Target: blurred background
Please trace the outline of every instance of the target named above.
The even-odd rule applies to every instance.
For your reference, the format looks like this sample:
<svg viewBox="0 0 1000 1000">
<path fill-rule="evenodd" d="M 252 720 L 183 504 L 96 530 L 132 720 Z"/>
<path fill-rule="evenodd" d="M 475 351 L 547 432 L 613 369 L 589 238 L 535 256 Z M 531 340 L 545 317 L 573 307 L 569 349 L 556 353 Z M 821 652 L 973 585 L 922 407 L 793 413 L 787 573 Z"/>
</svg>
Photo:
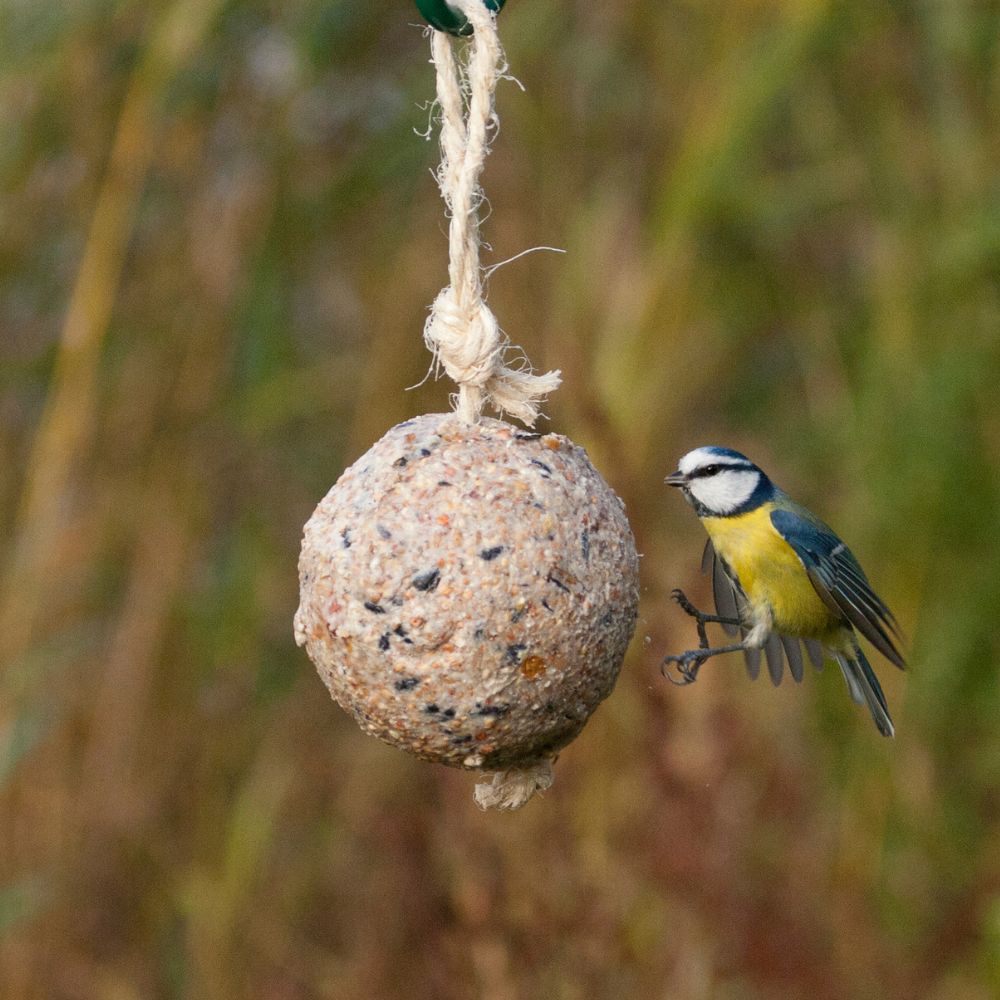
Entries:
<svg viewBox="0 0 1000 1000">
<path fill-rule="evenodd" d="M 581 442 L 627 504 L 643 559 L 642 620 L 616 690 L 560 760 L 554 789 L 516 815 L 478 813 L 470 775 L 420 763 L 363 736 L 333 703 L 292 635 L 301 526 L 342 470 L 401 418 L 447 407 L 448 382 L 427 381 L 421 324 L 446 275 L 446 242 L 428 126 L 434 76 L 410 2 L 215 0 L 1 0 L 0 26 L 0 995 L 7 1000 L 408 998 L 758 1000 L 912 997 L 971 1000 L 1000 996 L 1000 4 L 983 0 L 613 0 L 510 0 L 499 22 L 515 76 L 499 90 L 502 130 L 486 169 L 488 265 L 541 243 L 568 250 L 523 258 L 493 275 L 490 304 L 538 369 L 564 370 L 545 425 Z M 659 657 L 692 646 L 695 632 L 667 595 L 677 585 L 705 604 L 701 526 L 662 479 L 686 450 L 707 442 L 741 448 L 845 535 L 909 633 L 910 672 L 878 662 L 899 735 L 883 741 L 833 669 L 778 689 L 748 680 L 737 657 L 716 661 L 686 690 L 661 679 Z"/>
</svg>

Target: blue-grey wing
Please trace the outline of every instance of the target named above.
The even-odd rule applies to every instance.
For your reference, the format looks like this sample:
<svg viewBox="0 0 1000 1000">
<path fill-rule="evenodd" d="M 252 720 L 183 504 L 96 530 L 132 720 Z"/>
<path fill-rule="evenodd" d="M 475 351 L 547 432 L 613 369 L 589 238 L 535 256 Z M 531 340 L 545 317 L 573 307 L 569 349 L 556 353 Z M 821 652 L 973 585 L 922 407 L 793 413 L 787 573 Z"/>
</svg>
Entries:
<svg viewBox="0 0 1000 1000">
<path fill-rule="evenodd" d="M 733 580 L 724 561 L 715 551 L 710 539 L 706 544 L 702 562 L 702 573 L 711 572 L 714 602 L 717 615 L 728 619 L 742 620 L 741 607 L 745 602 L 737 582 Z M 738 626 L 723 623 L 722 627 L 727 635 L 736 635 L 739 630 Z"/>
<path fill-rule="evenodd" d="M 793 679 L 797 682 L 802 682 L 804 671 L 804 664 L 801 647 L 799 641 L 795 638 L 784 636 L 780 636 L 781 642 Z"/>
<path fill-rule="evenodd" d="M 822 670 L 824 665 L 825 656 L 821 643 L 814 639 L 807 639 L 803 641 L 810 660 L 816 670 Z"/>
<path fill-rule="evenodd" d="M 829 528 L 807 514 L 784 508 L 771 510 L 770 519 L 775 529 L 799 556 L 816 592 L 833 613 L 853 626 L 896 666 L 903 668 L 906 664 L 892 639 L 900 635 L 896 620 L 884 602 L 875 594 L 860 565 L 848 548 Z"/>
</svg>

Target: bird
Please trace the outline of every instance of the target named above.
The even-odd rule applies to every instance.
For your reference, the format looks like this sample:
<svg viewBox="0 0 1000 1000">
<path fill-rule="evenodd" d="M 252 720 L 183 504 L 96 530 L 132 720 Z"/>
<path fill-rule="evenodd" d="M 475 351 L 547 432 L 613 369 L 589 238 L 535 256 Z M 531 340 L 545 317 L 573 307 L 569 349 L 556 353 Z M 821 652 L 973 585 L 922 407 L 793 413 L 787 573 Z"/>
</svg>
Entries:
<svg viewBox="0 0 1000 1000">
<path fill-rule="evenodd" d="M 785 653 L 793 679 L 801 681 L 803 674 L 802 642 L 815 669 L 821 669 L 827 657 L 839 664 L 853 702 L 867 707 L 880 734 L 891 738 L 895 731 L 883 689 L 857 638 L 859 633 L 895 666 L 905 670 L 905 661 L 897 645 L 903 638 L 896 618 L 873 589 L 854 554 L 828 525 L 777 487 L 759 467 L 740 452 L 725 447 L 703 446 L 686 453 L 664 483 L 679 489 L 709 534 L 702 562 L 703 572 L 711 570 L 716 614 L 701 613 L 679 589 L 671 594 L 684 611 L 696 620 L 701 647 L 664 658 L 662 668 L 666 677 L 669 664 L 676 664 L 684 684 L 692 682 L 706 660 L 721 653 L 742 651 L 751 679 L 758 677 L 763 649 L 772 683 L 780 684 Z M 720 623 L 730 636 L 741 635 L 741 641 L 714 648 L 708 644 L 705 623 Z"/>
</svg>

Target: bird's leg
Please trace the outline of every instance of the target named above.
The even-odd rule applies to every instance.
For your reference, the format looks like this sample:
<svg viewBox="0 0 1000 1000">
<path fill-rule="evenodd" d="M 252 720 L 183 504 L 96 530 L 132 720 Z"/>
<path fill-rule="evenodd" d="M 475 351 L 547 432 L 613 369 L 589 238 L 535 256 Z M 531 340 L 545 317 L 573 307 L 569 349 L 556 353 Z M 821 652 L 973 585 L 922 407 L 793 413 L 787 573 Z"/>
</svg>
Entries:
<svg viewBox="0 0 1000 1000">
<path fill-rule="evenodd" d="M 686 614 L 695 619 L 699 640 L 699 649 L 665 657 L 661 665 L 661 673 L 674 684 L 685 685 L 694 682 L 703 663 L 713 656 L 723 653 L 746 650 L 747 640 L 721 647 L 712 648 L 709 643 L 706 628 L 706 623 L 716 623 L 725 625 L 744 626 L 743 622 L 736 618 L 705 613 L 696 608 L 680 589 L 673 589 L 671 596 Z M 676 663 L 682 679 L 677 681 L 666 669 L 670 663 Z"/>
<path fill-rule="evenodd" d="M 675 589 L 671 591 L 671 596 L 684 612 L 695 619 L 700 642 L 700 648 L 707 651 L 710 647 L 705 627 L 705 623 L 715 623 L 738 626 L 743 624 L 739 619 L 731 618 L 724 616 L 708 614 L 697 609 L 680 589 Z"/>
<path fill-rule="evenodd" d="M 700 648 L 679 654 L 667 655 L 661 663 L 661 672 L 666 679 L 679 686 L 683 686 L 694 682 L 701 667 L 708 659 L 719 654 L 746 650 L 751 645 L 748 638 L 743 641 L 720 647 L 709 648 L 706 641 Z M 675 680 L 667 670 L 668 664 L 676 663 L 682 680 Z M 699 621 L 699 632 L 703 633 L 703 626 Z"/>
</svg>

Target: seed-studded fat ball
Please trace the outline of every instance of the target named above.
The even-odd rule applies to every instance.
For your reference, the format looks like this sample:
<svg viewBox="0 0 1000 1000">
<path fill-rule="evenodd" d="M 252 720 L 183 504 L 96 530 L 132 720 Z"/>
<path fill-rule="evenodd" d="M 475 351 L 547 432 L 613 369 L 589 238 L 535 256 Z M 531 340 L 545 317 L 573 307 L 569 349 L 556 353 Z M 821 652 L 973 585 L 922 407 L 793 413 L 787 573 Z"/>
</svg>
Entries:
<svg viewBox="0 0 1000 1000">
<path fill-rule="evenodd" d="M 638 615 L 638 558 L 623 504 L 596 471 L 583 450 L 561 435 L 530 433 L 491 418 L 469 425 L 452 414 L 434 414 L 399 423 L 343 474 L 307 522 L 299 565 L 301 601 L 295 620 L 296 641 L 306 648 L 334 699 L 353 716 L 364 731 L 424 759 L 453 766 L 488 771 L 527 766 L 550 758 L 577 735 L 592 712 L 613 688 Z"/>
</svg>

